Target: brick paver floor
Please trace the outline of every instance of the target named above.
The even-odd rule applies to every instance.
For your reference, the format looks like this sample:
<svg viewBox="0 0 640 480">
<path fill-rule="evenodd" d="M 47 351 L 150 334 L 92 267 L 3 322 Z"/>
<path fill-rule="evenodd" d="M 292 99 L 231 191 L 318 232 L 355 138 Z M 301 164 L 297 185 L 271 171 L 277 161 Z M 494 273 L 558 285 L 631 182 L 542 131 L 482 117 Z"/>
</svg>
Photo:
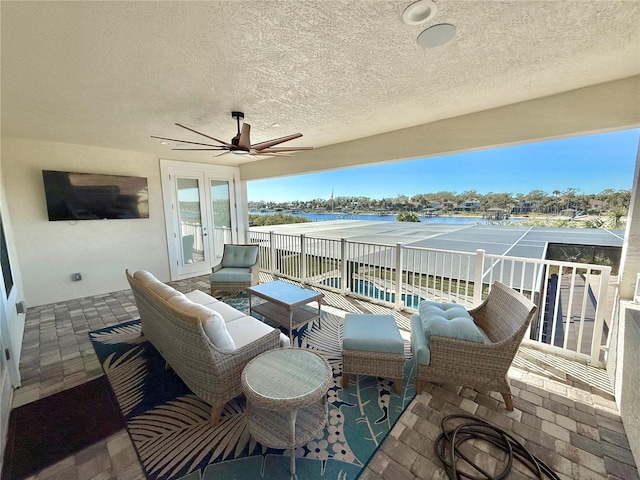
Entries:
<svg viewBox="0 0 640 480">
<path fill-rule="evenodd" d="M 423 392 L 415 397 L 361 474 L 360 480 L 444 479 L 448 477 L 434 451 L 434 442 L 440 433 L 442 419 L 449 414 L 472 414 L 509 432 L 529 450 L 557 472 L 560 478 L 568 480 L 581 479 L 633 480 L 640 479 L 605 372 L 577 362 L 546 354 L 533 348 L 522 346 L 509 373 L 514 397 L 514 412 L 506 411 L 500 395 L 490 392 L 478 392 L 460 386 L 428 384 Z M 131 292 L 127 290 L 82 299 L 31 308 L 27 312 L 21 363 L 22 386 L 14 393 L 13 408 L 82 383 L 103 374 L 87 334 L 91 330 L 139 318 Z M 127 433 L 123 430 L 40 472 L 33 480 L 104 480 L 108 479 L 137 480 L 145 477 Z M 327 293 L 325 299 L 329 308 L 337 314 L 351 312 L 392 313 L 400 326 L 407 325 L 406 315 L 380 306 Z M 504 455 L 483 444 L 468 445 L 469 453 L 475 462 L 491 473 L 502 469 Z M 183 292 L 200 289 L 208 293 L 209 285 L 206 276 L 171 284 Z M 536 478 L 516 462 L 508 479 Z"/>
</svg>

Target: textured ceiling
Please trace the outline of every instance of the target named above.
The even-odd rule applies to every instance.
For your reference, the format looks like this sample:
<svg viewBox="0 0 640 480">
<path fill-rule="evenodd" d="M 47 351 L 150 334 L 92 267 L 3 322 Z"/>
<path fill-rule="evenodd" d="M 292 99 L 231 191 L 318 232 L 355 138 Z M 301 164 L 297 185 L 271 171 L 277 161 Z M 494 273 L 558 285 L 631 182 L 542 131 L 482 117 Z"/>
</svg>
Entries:
<svg viewBox="0 0 640 480">
<path fill-rule="evenodd" d="M 166 136 L 201 142 L 202 138 L 174 126 L 175 121 L 228 141 L 237 131 L 231 110 L 244 110 L 246 122 L 251 124 L 253 143 L 297 132 L 305 137 L 285 144 L 319 147 L 510 104 L 640 74 L 640 3 L 636 1 L 439 1 L 434 19 L 414 27 L 402 22 L 402 12 L 412 1 L 350 1 L 24 2 L 1 1 L 1 127 L 3 136 L 22 137 L 154 153 L 165 158 L 210 159 L 212 152 L 173 152 L 149 135 Z M 432 50 L 417 46 L 416 36 L 427 27 L 441 22 L 457 25 L 457 34 L 450 43 Z M 252 159 L 225 154 L 214 163 L 233 165 Z"/>
</svg>

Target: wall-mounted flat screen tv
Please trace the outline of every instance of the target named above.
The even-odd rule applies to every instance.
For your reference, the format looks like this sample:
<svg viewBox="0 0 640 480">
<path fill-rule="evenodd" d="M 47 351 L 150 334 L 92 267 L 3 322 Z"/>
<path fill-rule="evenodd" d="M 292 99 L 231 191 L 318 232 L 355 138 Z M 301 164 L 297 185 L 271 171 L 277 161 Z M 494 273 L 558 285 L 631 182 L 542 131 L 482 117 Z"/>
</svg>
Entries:
<svg viewBox="0 0 640 480">
<path fill-rule="evenodd" d="M 42 170 L 49 221 L 149 218 L 147 178 L 143 177 Z"/>
</svg>

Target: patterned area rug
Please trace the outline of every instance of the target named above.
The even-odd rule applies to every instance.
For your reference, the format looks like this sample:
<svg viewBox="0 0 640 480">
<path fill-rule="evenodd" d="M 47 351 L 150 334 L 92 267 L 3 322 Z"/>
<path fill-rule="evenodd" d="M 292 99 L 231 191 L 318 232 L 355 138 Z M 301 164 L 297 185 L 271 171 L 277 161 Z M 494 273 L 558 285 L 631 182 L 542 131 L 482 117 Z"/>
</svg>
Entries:
<svg viewBox="0 0 640 480">
<path fill-rule="evenodd" d="M 118 400 L 131 438 L 149 480 L 175 480 L 278 479 L 289 478 L 289 451 L 265 447 L 253 440 L 247 428 L 244 413 L 245 401 L 242 396 L 230 401 L 225 407 L 221 421 L 214 429 L 209 422 L 210 406 L 193 394 L 171 370 L 166 370 L 163 358 L 140 334 L 140 321 L 133 321 L 89 333 L 95 350 Z M 321 330 L 315 322 L 296 330 L 294 340 L 300 347 L 311 349 L 325 357 L 333 368 L 333 385 L 328 392 L 328 426 L 311 441 L 295 451 L 298 478 L 347 480 L 356 478 L 415 395 L 411 361 L 406 363 L 402 394 L 396 394 L 393 384 L 387 379 L 352 375 L 348 389 L 341 388 L 342 370 L 341 342 L 343 318 L 323 312 Z M 241 311 L 248 311 L 248 298 L 240 295 L 224 300 Z"/>
</svg>

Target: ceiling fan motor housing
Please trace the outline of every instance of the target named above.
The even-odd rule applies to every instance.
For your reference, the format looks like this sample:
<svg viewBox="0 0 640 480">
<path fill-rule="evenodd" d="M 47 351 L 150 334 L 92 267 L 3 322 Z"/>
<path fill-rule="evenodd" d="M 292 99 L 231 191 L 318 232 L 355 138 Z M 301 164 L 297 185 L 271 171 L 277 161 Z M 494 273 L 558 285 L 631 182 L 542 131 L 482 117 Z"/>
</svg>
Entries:
<svg viewBox="0 0 640 480">
<path fill-rule="evenodd" d="M 244 113 L 239 111 L 233 111 L 231 112 L 232 118 L 236 119 L 237 123 L 237 135 L 232 138 L 231 140 L 231 144 L 237 147 L 239 144 L 240 139 L 241 135 L 240 126 L 240 121 L 245 118 L 244 117 Z"/>
</svg>

